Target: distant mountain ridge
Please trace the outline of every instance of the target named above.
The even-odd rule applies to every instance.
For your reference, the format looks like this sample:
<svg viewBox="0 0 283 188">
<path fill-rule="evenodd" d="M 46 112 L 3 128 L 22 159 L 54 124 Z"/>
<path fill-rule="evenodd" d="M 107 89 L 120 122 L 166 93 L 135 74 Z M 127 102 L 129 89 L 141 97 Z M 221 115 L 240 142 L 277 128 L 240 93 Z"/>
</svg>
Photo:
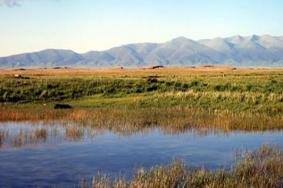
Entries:
<svg viewBox="0 0 283 188">
<path fill-rule="evenodd" d="M 219 38 L 200 40 L 196 41 L 184 37 L 180 37 L 164 43 L 150 43 L 130 44 L 112 48 L 105 51 L 91 51 L 86 53 L 80 54 L 70 50 L 50 49 L 37 52 L 14 55 L 0 58 L 0 67 L 53 67 L 57 66 L 76 67 L 111 67 L 115 66 L 134 67 L 142 67 L 158 65 L 171 66 L 213 65 L 251 66 L 268 67 L 283 67 L 283 37 L 276 37 L 268 35 L 260 36 L 256 35 L 246 37 L 240 36 L 234 36 L 226 38 Z"/>
</svg>

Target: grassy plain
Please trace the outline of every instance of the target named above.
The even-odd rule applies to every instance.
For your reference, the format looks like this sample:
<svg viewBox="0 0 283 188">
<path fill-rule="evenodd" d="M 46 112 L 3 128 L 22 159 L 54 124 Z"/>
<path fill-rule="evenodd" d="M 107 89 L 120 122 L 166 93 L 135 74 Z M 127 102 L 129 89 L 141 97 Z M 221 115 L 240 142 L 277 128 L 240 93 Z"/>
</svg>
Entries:
<svg viewBox="0 0 283 188">
<path fill-rule="evenodd" d="M 228 67 L 187 67 L 189 68 L 135 69 L 123 69 L 119 68 L 109 69 L 6 69 L 0 70 L 0 121 L 23 120 L 47 120 L 62 119 L 79 121 L 98 126 L 109 125 L 111 121 L 113 126 L 129 124 L 134 127 L 142 128 L 148 126 L 160 125 L 166 127 L 206 127 L 230 129 L 257 130 L 278 129 L 283 127 L 283 69 L 240 69 Z M 53 110 L 54 103 L 67 103 L 73 106 L 73 110 Z"/>
<path fill-rule="evenodd" d="M 227 67 L 189 67 L 187 68 L 137 69 L 22 69 L 15 70 L 11 69 L 0 70 L 0 122 L 7 121 L 52 121 L 73 122 L 79 126 L 74 129 L 66 129 L 66 136 L 75 139 L 81 137 L 80 126 L 92 126 L 124 134 L 128 134 L 157 126 L 168 133 L 176 133 L 193 129 L 199 131 L 200 135 L 212 130 L 244 130 L 249 131 L 278 130 L 283 128 L 283 69 L 242 69 Z M 167 166 L 158 166 L 148 170 L 140 169 L 130 181 L 118 177 L 113 181 L 105 176 L 97 176 L 93 178 L 92 187 L 99 187 L 251 187 L 282 187 L 283 171 L 283 163 L 282 152 L 272 147 L 264 146 L 263 148 L 241 156 L 239 161 L 229 170 L 222 170 L 212 171 L 201 169 L 189 169 L 180 162 L 174 162 Z M 54 110 L 54 103 L 63 103 L 70 104 L 73 108 L 69 110 Z M 38 129 L 29 139 L 33 142 L 36 137 L 44 139 L 46 135 L 44 131 Z M 6 135 L 2 134 L 0 138 L 4 139 Z M 80 186 L 85 187 L 83 181 Z"/>
</svg>

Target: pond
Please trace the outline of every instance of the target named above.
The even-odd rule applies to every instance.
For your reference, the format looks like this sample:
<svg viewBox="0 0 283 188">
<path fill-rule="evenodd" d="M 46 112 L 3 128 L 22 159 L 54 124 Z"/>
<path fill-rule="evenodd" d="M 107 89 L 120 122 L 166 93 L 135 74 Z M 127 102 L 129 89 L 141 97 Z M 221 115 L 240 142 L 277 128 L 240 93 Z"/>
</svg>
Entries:
<svg viewBox="0 0 283 188">
<path fill-rule="evenodd" d="M 180 132 L 164 130 L 161 128 L 155 127 L 130 133 L 121 131 L 119 132 L 107 129 L 59 123 L 49 123 L 9 122 L 7 123 L 0 123 L 0 187 L 49 187 L 52 185 L 59 187 L 71 187 L 78 186 L 81 179 L 91 180 L 92 176 L 98 173 L 105 173 L 111 176 L 118 175 L 130 177 L 136 169 L 143 167 L 148 168 L 156 165 L 167 164 L 176 159 L 181 160 L 189 167 L 204 167 L 209 169 L 228 168 L 235 162 L 235 152 L 255 149 L 265 144 L 273 144 L 283 149 L 283 131 L 247 132 L 236 131 L 230 132 L 220 132 L 204 130 L 189 130 Z"/>
</svg>

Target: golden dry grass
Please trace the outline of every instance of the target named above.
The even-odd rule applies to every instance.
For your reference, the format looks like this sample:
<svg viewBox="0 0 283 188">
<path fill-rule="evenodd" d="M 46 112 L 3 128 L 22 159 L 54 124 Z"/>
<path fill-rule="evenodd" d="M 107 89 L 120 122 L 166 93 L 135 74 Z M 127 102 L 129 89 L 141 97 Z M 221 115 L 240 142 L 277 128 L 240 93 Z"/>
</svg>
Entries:
<svg viewBox="0 0 283 188">
<path fill-rule="evenodd" d="M 282 107 L 282 87 L 283 69 L 246 69 L 227 67 L 188 67 L 186 68 L 173 68 L 151 69 L 147 68 L 133 69 L 123 69 L 119 68 L 107 69 L 20 69 L 0 69 L 0 77 L 5 84 L 0 85 L 3 90 L 2 95 L 3 101 L 0 105 L 0 121 L 38 121 L 42 120 L 49 121 L 57 120 L 78 122 L 84 124 L 109 127 L 119 130 L 132 130 L 155 126 L 160 126 L 167 129 L 210 128 L 218 128 L 226 130 L 256 130 L 279 129 L 283 128 Z M 59 99 L 71 104 L 76 109 L 69 111 L 54 111 L 50 106 Z M 26 80 L 9 79 L 15 74 L 21 74 L 35 79 Z M 42 99 L 38 96 L 50 89 L 50 98 Z M 157 84 L 146 81 L 151 76 L 158 76 Z M 160 83 L 160 88 L 155 91 L 146 91 L 152 86 L 158 87 Z M 172 88 L 167 90 L 172 80 L 181 80 L 182 82 L 174 82 Z M 185 83 L 189 87 L 185 90 L 178 90 L 179 85 L 184 86 Z M 103 80 L 98 86 L 91 83 L 93 77 L 94 81 Z M 82 92 L 90 88 L 98 88 L 98 91 Z M 144 88 L 143 93 L 135 93 L 137 88 Z M 27 104 L 17 104 L 12 99 L 21 103 L 27 102 Z M 71 97 L 80 92 L 79 97 Z M 9 95 L 11 100 L 3 100 Z M 52 84 L 56 79 L 55 90 Z M 65 99 L 56 97 L 61 94 Z M 71 78 L 80 78 L 73 82 Z M 45 87 L 44 82 L 50 83 Z M 85 80 L 91 81 L 87 85 Z M 32 103 L 37 99 L 37 104 Z M 46 103 L 48 107 L 42 106 Z M 105 90 L 110 91 L 105 94 Z"/>
<path fill-rule="evenodd" d="M 249 131 L 266 130 L 278 130 L 283 128 L 283 118 L 280 114 L 271 116 L 270 115 L 244 112 L 242 113 L 234 113 L 227 111 L 219 111 L 207 112 L 206 110 L 177 107 L 171 108 L 150 108 L 134 109 L 120 108 L 94 109 L 88 110 L 84 109 L 78 110 L 45 110 L 35 111 L 32 109 L 0 109 L 0 122 L 11 121 L 44 121 L 48 122 L 59 121 L 68 123 L 69 122 L 73 122 L 79 125 L 101 128 L 108 128 L 119 133 L 127 134 L 149 128 L 159 127 L 167 133 L 172 133 L 181 132 L 190 129 L 208 129 L 228 131 L 233 130 L 245 130 Z"/>
<path fill-rule="evenodd" d="M 219 76 L 227 76 L 224 74 L 239 74 L 256 73 L 260 74 L 273 73 L 282 73 L 283 71 L 282 69 L 274 69 L 262 68 L 258 69 L 250 68 L 238 68 L 218 66 L 207 67 L 203 67 L 183 67 L 181 68 L 177 67 L 163 68 L 159 69 L 143 68 L 128 68 L 120 69 L 122 68 L 94 69 L 71 68 L 65 69 L 64 68 L 58 69 L 54 69 L 50 68 L 46 69 L 0 69 L 0 76 L 12 76 L 17 74 L 37 78 L 59 78 L 70 78 L 68 77 L 77 78 L 84 78 L 88 77 L 93 78 L 98 77 L 102 78 L 125 77 L 139 77 L 151 75 L 165 76 L 173 76 L 171 75 L 180 76 L 194 76 L 203 74 L 204 76 L 208 74 L 219 74 Z"/>
<path fill-rule="evenodd" d="M 187 188 L 236 188 L 241 187 L 245 188 L 249 187 L 266 188 L 281 188 L 283 185 L 283 153 L 274 147 L 265 145 L 259 149 L 252 152 L 244 153 L 236 164 L 229 170 L 223 170 L 211 171 L 204 169 L 188 169 L 182 162 L 176 161 L 167 166 L 157 166 L 147 170 L 142 169 L 138 170 L 132 179 L 128 181 L 118 177 L 111 181 L 107 176 L 103 175 L 94 176 L 92 183 L 93 188 L 154 188 L 158 187 L 167 188 L 174 188 L 178 187 Z M 82 187 L 84 187 L 82 183 Z"/>
</svg>

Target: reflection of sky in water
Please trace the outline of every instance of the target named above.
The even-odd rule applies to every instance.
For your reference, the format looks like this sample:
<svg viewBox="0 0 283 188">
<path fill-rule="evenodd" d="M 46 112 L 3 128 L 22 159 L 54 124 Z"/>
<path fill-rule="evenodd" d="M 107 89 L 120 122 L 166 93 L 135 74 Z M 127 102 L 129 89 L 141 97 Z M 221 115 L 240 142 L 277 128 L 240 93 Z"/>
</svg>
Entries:
<svg viewBox="0 0 283 188">
<path fill-rule="evenodd" d="M 69 132 L 63 127 L 57 124 L 51 126 L 40 124 L 31 126 L 26 123 L 2 123 L 0 126 L 0 131 L 8 130 L 8 138 L 2 139 L 2 142 L 6 142 L 6 147 L 0 148 L 0 187 L 7 185 L 21 186 L 57 184 L 63 182 L 62 186 L 72 185 L 76 185 L 82 177 L 90 177 L 99 171 L 111 174 L 128 174 L 138 167 L 150 167 L 157 164 L 166 164 L 174 159 L 181 159 L 189 166 L 207 167 L 213 169 L 218 167 L 229 166 L 234 162 L 234 152 L 237 150 L 254 149 L 259 147 L 263 144 L 275 144 L 283 148 L 283 132 L 233 132 L 226 134 L 223 133 L 200 135 L 193 132 L 189 132 L 177 134 L 165 134 L 158 128 L 126 136 L 105 130 L 91 129 L 80 129 L 79 134 L 71 125 Z M 26 131 L 28 136 L 34 129 L 44 128 L 47 132 L 47 136 L 46 140 L 37 142 L 30 144 L 28 142 L 19 147 L 8 147 L 11 139 L 16 136 L 20 129 Z"/>
</svg>

